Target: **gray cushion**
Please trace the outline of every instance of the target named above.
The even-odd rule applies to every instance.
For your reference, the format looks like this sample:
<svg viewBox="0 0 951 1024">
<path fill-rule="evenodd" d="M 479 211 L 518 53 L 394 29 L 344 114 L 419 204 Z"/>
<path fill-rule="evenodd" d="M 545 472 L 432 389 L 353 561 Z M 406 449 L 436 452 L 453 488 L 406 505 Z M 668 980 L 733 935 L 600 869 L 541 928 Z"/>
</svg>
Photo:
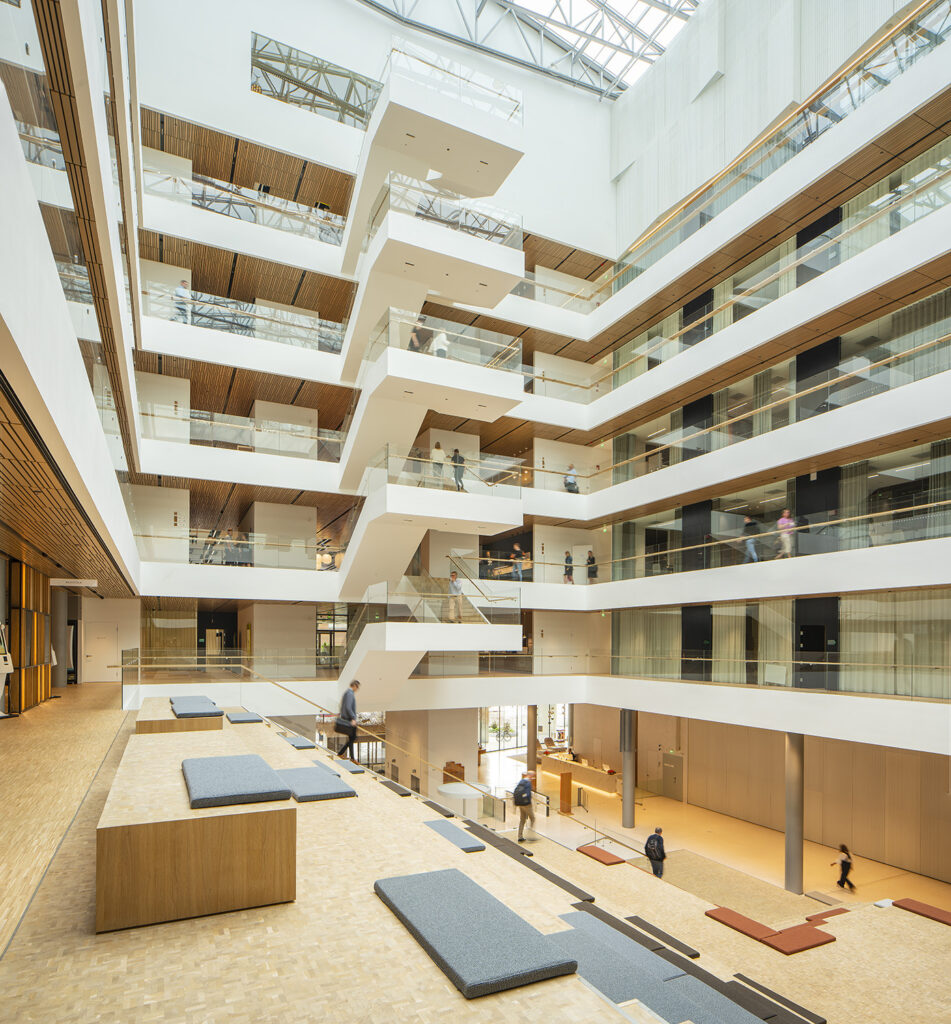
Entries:
<svg viewBox="0 0 951 1024">
<path fill-rule="evenodd" d="M 333 773 L 313 767 L 303 767 L 299 768 L 277 770 L 277 774 L 290 789 L 298 802 L 334 799 L 357 796 L 356 792 L 346 783 Z"/>
<path fill-rule="evenodd" d="M 366 771 L 362 766 L 343 759 L 335 759 L 334 764 L 352 774 L 362 774 Z"/>
<path fill-rule="evenodd" d="M 466 998 L 472 998 L 575 972 L 578 962 L 564 954 L 542 934 L 459 870 L 445 870 L 376 880 L 374 890 Z"/>
<path fill-rule="evenodd" d="M 234 724 L 255 723 L 259 723 L 263 721 L 261 716 L 251 712 L 242 711 L 240 712 L 228 712 L 227 717 L 228 721 Z"/>
<path fill-rule="evenodd" d="M 466 853 L 485 851 L 485 845 L 471 834 L 464 831 L 447 821 L 441 819 L 423 823 L 433 830 L 451 841 Z"/>
<path fill-rule="evenodd" d="M 669 962 L 597 918 L 585 912 L 576 911 L 560 917 L 574 928 L 586 934 L 625 962 L 630 970 L 642 974 L 648 974 L 664 981 L 683 975 L 683 971 Z M 580 973 L 584 976 L 583 968 L 579 968 Z"/>
<path fill-rule="evenodd" d="M 694 1010 L 690 1019 L 698 1024 L 752 1024 L 761 1024 L 759 1018 L 698 979 L 687 975 L 683 975 L 666 983 L 667 987 L 675 989 L 698 1006 L 699 1010 Z"/>
<path fill-rule="evenodd" d="M 184 759 L 181 764 L 192 808 L 196 808 L 290 799 L 291 792 L 287 785 L 275 771 L 257 754 Z"/>
<path fill-rule="evenodd" d="M 208 702 L 206 703 L 184 704 L 179 703 L 172 706 L 172 711 L 176 718 L 190 718 L 221 717 L 223 712 L 212 703 Z"/>
<path fill-rule="evenodd" d="M 315 743 L 302 737 L 294 735 L 282 736 L 285 740 L 297 749 L 315 749 Z"/>
<path fill-rule="evenodd" d="M 324 761 L 318 760 L 315 759 L 313 762 L 316 766 L 339 778 L 339 773 L 330 765 Z"/>
</svg>

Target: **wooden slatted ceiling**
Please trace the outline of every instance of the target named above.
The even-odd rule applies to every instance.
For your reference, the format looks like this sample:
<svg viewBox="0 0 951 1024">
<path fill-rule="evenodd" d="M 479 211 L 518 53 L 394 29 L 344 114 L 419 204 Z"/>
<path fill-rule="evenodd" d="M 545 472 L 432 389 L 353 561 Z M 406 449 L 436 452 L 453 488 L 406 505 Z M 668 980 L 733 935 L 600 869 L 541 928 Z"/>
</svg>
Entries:
<svg viewBox="0 0 951 1024">
<path fill-rule="evenodd" d="M 251 503 L 258 501 L 300 507 L 313 507 L 317 509 L 317 536 L 336 535 L 350 510 L 357 500 L 352 495 L 336 494 L 215 481 L 210 481 L 137 473 L 129 473 L 128 483 L 186 489 L 190 491 L 190 526 L 196 529 L 236 529 Z"/>
<path fill-rule="evenodd" d="M 81 236 L 74 211 L 39 203 L 40 209 L 53 254 L 58 258 L 72 262 L 83 263 L 84 259 Z"/>
<path fill-rule="evenodd" d="M 240 254 L 236 254 L 199 243 L 158 234 L 144 229 L 139 232 L 141 258 L 149 260 L 192 269 L 192 289 L 205 293 L 250 302 L 256 299 L 300 307 L 302 311 L 316 312 L 325 319 L 341 323 L 349 314 L 355 290 L 355 283 Z"/>
<path fill-rule="evenodd" d="M 238 416 L 249 416 L 255 399 L 317 410 L 320 428 L 338 429 L 352 401 L 353 391 L 344 387 L 192 360 L 137 350 L 134 354 L 135 369 L 142 371 L 190 379 L 192 408 Z"/>
<path fill-rule="evenodd" d="M 96 578 L 99 584 L 95 592 L 104 597 L 129 597 L 132 592 L 43 452 L 33 432 L 7 394 L 0 390 L 0 550 L 54 577 Z"/>
<path fill-rule="evenodd" d="M 537 265 L 583 279 L 592 279 L 608 267 L 609 261 L 603 257 L 533 234 L 526 234 L 523 238 L 523 246 L 527 271 L 534 271 Z"/>
<path fill-rule="evenodd" d="M 18 65 L 0 61 L 0 79 L 5 89 L 14 116 L 18 121 L 56 131 L 57 127 L 46 82 L 45 76 Z"/>
<path fill-rule="evenodd" d="M 142 145 L 190 159 L 195 173 L 249 188 L 262 184 L 268 185 L 271 194 L 312 207 L 318 203 L 326 205 L 333 214 L 347 215 L 353 184 L 353 176 L 342 171 L 275 150 L 154 110 L 141 108 Z"/>
</svg>

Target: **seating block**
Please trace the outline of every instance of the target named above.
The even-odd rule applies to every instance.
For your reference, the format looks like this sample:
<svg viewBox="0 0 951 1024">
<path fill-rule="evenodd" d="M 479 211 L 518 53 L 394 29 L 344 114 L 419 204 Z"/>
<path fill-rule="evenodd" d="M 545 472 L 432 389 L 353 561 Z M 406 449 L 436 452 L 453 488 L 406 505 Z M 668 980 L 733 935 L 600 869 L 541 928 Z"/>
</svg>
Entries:
<svg viewBox="0 0 951 1024">
<path fill-rule="evenodd" d="M 238 712 L 228 712 L 226 717 L 231 724 L 242 724 L 261 723 L 263 720 L 261 716 L 253 712 L 242 711 Z"/>
<path fill-rule="evenodd" d="M 191 809 L 289 799 L 292 792 L 280 777 L 258 754 L 213 757 L 185 758 L 181 765 L 189 795 Z"/>
<path fill-rule="evenodd" d="M 577 852 L 582 853 L 600 863 L 608 866 L 626 863 L 622 858 L 593 844 L 586 844 L 577 848 Z"/>
<path fill-rule="evenodd" d="M 785 954 L 790 955 L 818 947 L 835 941 L 835 936 L 820 930 L 811 924 L 804 924 L 785 929 L 781 931 L 765 937 L 761 940 L 764 944 Z"/>
<path fill-rule="evenodd" d="M 892 905 L 946 925 L 951 925 L 951 911 L 947 910 L 910 898 L 893 901 Z"/>
<path fill-rule="evenodd" d="M 846 913 L 849 913 L 848 908 L 842 907 L 830 908 L 829 910 L 806 916 L 806 921 L 823 921 L 828 918 Z"/>
<path fill-rule="evenodd" d="M 555 944 L 456 868 L 445 870 L 376 880 L 374 891 L 417 940 L 433 960 L 465 997 L 470 999 L 546 979 L 573 973 L 577 970 L 577 961 L 561 953 Z"/>
<path fill-rule="evenodd" d="M 282 737 L 290 744 L 297 749 L 305 750 L 306 749 L 315 749 L 316 747 L 315 743 L 303 737 L 292 735 L 287 735 Z"/>
<path fill-rule="evenodd" d="M 706 911 L 705 915 L 750 937 L 761 941 L 776 934 L 775 930 L 754 920 L 727 908 L 718 907 L 714 909 Z"/>
<path fill-rule="evenodd" d="M 295 799 L 300 802 L 334 799 L 357 796 L 356 792 L 331 771 L 315 767 L 299 767 L 301 768 L 282 769 L 275 772 L 290 789 Z"/>
<path fill-rule="evenodd" d="M 486 845 L 470 834 L 460 829 L 446 820 L 440 819 L 423 823 L 456 845 L 464 852 L 468 853 L 485 851 Z"/>
</svg>

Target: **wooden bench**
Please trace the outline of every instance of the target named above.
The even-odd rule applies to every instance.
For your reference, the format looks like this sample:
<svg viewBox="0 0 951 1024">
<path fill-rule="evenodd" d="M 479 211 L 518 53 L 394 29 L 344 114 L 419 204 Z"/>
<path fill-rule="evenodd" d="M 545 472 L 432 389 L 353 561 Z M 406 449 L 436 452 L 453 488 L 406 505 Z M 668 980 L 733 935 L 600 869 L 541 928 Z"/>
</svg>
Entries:
<svg viewBox="0 0 951 1024">
<path fill-rule="evenodd" d="M 173 713 L 168 697 L 157 697 L 144 700 L 136 718 L 136 733 L 140 735 L 172 732 L 219 731 L 223 729 L 223 717 L 177 718 Z"/>
<path fill-rule="evenodd" d="M 96 830 L 96 932 L 101 932 L 295 900 L 296 894 L 296 804 L 288 800 L 191 809 L 181 765 L 185 758 L 259 753 L 275 768 L 299 766 L 302 758 L 262 724 L 209 732 L 180 732 L 130 737 Z"/>
<path fill-rule="evenodd" d="M 946 925 L 951 925 L 951 911 L 947 910 L 910 898 L 893 901 L 894 906 Z"/>
<path fill-rule="evenodd" d="M 771 928 L 728 908 L 718 907 L 711 910 L 706 911 L 705 915 L 746 935 L 759 941 L 776 934 L 775 930 Z"/>
</svg>

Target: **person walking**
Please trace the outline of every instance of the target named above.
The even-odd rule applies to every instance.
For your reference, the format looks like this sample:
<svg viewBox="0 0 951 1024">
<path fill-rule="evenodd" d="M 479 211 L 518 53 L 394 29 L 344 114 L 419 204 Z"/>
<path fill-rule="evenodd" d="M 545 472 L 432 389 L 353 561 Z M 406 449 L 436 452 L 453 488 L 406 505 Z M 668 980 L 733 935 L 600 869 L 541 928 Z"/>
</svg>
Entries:
<svg viewBox="0 0 951 1024">
<path fill-rule="evenodd" d="M 435 334 L 433 341 L 433 351 L 436 356 L 440 358 L 448 358 L 449 346 L 448 337 L 444 331 L 440 331 Z"/>
<path fill-rule="evenodd" d="M 436 441 L 430 455 L 432 470 L 435 486 L 441 490 L 443 487 L 444 471 L 446 463 L 446 455 L 439 441 Z"/>
<path fill-rule="evenodd" d="M 757 523 L 748 514 L 744 518 L 744 525 L 743 529 L 745 554 L 743 564 L 759 562 L 759 559 L 756 539 L 761 532 Z"/>
<path fill-rule="evenodd" d="M 454 480 L 457 492 L 464 491 L 463 479 L 465 464 L 465 458 L 460 452 L 458 448 L 455 448 L 450 460 L 453 466 L 453 472 Z"/>
<path fill-rule="evenodd" d="M 418 353 L 425 353 L 428 349 L 431 340 L 433 336 L 433 331 L 425 326 L 421 320 L 418 320 L 411 330 L 408 345 L 408 351 Z"/>
<path fill-rule="evenodd" d="M 570 551 L 566 550 L 565 554 L 564 569 L 564 582 L 567 584 L 573 584 L 573 559 Z"/>
<path fill-rule="evenodd" d="M 176 309 L 176 316 L 172 318 L 187 324 L 189 321 L 189 313 L 188 306 L 190 298 L 190 294 L 187 280 L 182 279 L 174 291 L 174 297 Z"/>
<path fill-rule="evenodd" d="M 519 812 L 518 843 L 525 842 L 523 832 L 527 820 L 530 824 L 531 829 L 535 830 L 535 814 L 533 804 L 533 790 L 530 771 L 524 771 L 513 792 L 513 802 Z"/>
<path fill-rule="evenodd" d="M 839 850 L 841 855 L 829 865 L 832 866 L 839 865 L 840 876 L 836 884 L 840 888 L 847 889 L 851 892 L 855 892 L 855 886 L 848 877 L 853 866 L 852 858 L 849 850 L 846 844 L 840 844 Z"/>
<path fill-rule="evenodd" d="M 335 722 L 335 732 L 347 737 L 346 741 L 338 753 L 338 758 L 346 760 L 349 751 L 349 759 L 356 764 L 355 751 L 355 741 L 357 733 L 357 713 L 355 696 L 361 685 L 358 680 L 353 680 L 343 695 L 341 702 L 340 711 Z"/>
<path fill-rule="evenodd" d="M 569 466 L 564 479 L 564 489 L 570 493 L 579 494 L 579 489 L 574 465 L 572 462 Z"/>
<path fill-rule="evenodd" d="M 451 571 L 448 592 L 448 601 L 449 605 L 448 612 L 448 617 L 450 623 L 462 622 L 462 585 L 458 578 L 456 571 Z"/>
<path fill-rule="evenodd" d="M 662 878 L 663 874 L 663 863 L 666 858 L 666 854 L 662 834 L 662 828 L 658 826 L 655 829 L 653 834 L 649 836 L 645 844 L 645 854 L 650 861 L 653 873 L 657 878 Z"/>
<path fill-rule="evenodd" d="M 524 555 L 518 542 L 514 542 L 511 556 L 512 562 L 512 575 L 513 581 L 521 582 L 523 578 L 523 569 L 522 564 Z"/>
<path fill-rule="evenodd" d="M 786 508 L 783 512 L 782 516 L 778 519 L 776 525 L 779 532 L 780 550 L 775 558 L 788 558 L 792 556 L 793 544 L 793 535 L 795 528 L 795 522 L 792 517 L 790 509 Z"/>
<path fill-rule="evenodd" d="M 597 562 L 592 550 L 589 549 L 586 563 L 587 567 L 587 578 L 590 583 L 597 580 L 598 572 Z"/>
</svg>

